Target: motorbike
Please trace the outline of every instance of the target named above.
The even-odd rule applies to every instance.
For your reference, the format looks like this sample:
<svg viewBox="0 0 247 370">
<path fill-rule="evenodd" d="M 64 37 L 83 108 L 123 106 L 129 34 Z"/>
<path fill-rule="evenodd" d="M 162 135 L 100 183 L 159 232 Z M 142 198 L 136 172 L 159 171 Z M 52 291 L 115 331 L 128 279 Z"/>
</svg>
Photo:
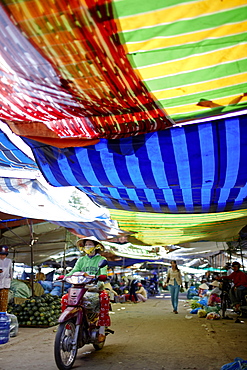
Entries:
<svg viewBox="0 0 247 370">
<path fill-rule="evenodd" d="M 227 310 L 231 310 L 231 304 L 230 295 L 229 293 L 231 288 L 231 284 L 228 280 L 223 280 L 221 289 L 222 291 L 220 298 L 221 296 L 221 313 L 222 319 L 233 319 L 226 315 Z M 239 309 L 238 311 L 235 311 L 237 315 L 237 318 L 235 322 L 239 322 L 240 317 L 246 317 L 247 313 L 247 290 L 243 290 L 242 297 Z"/>
<path fill-rule="evenodd" d="M 97 273 L 94 277 L 90 275 L 85 276 L 83 272 L 77 273 L 64 278 L 65 281 L 72 284 L 68 292 L 68 301 L 67 306 L 58 319 L 59 325 L 55 338 L 54 351 L 55 362 L 59 370 L 68 370 L 72 368 L 77 355 L 78 348 L 80 348 L 87 344 L 93 344 L 95 350 L 101 350 L 106 342 L 104 341 L 99 342 L 98 338 L 99 334 L 99 328 L 97 324 L 100 306 L 98 296 L 94 293 L 100 293 L 97 287 L 98 281 L 101 281 L 101 276 L 96 277 Z M 99 269 L 107 265 L 106 259 L 99 262 Z M 115 333 L 107 327 L 105 334 Z M 96 299 L 90 299 L 90 294 L 96 296 Z"/>
<path fill-rule="evenodd" d="M 222 292 L 220 296 L 221 300 L 221 305 L 220 303 L 221 309 L 221 315 L 223 319 L 229 319 L 229 318 L 226 314 L 227 310 L 231 308 L 231 302 L 230 298 L 229 293 L 231 286 L 230 282 L 227 280 L 223 280 L 222 283 L 221 290 Z"/>
</svg>

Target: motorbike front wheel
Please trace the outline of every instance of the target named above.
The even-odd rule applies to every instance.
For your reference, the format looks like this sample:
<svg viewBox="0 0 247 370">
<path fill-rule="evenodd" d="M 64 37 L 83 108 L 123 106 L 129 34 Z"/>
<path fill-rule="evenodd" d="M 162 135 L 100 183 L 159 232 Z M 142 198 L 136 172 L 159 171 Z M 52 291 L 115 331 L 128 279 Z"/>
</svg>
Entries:
<svg viewBox="0 0 247 370">
<path fill-rule="evenodd" d="M 69 320 L 60 324 L 57 331 L 55 339 L 54 351 L 55 359 L 57 367 L 61 370 L 67 370 L 71 369 L 73 365 L 76 358 L 77 352 L 77 345 L 73 347 L 73 342 L 75 339 L 75 334 L 76 328 L 75 324 L 73 320 Z"/>
</svg>

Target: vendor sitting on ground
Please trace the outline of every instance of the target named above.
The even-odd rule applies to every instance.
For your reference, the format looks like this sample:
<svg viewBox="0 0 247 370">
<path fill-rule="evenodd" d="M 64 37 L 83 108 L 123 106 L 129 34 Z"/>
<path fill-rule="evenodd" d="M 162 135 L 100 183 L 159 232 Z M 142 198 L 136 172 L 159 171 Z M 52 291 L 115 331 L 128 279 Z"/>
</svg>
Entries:
<svg viewBox="0 0 247 370">
<path fill-rule="evenodd" d="M 220 303 L 221 301 L 220 296 L 222 292 L 220 288 L 218 287 L 220 286 L 219 282 L 215 280 L 216 281 L 213 281 L 211 285 L 214 287 L 210 293 L 208 301 L 208 306 L 215 306 L 215 305 Z"/>
<path fill-rule="evenodd" d="M 209 287 L 206 283 L 202 283 L 204 284 L 199 285 L 198 294 L 200 298 L 201 296 L 201 298 L 206 296 L 208 292 L 209 288 Z"/>
<path fill-rule="evenodd" d="M 138 302 L 145 302 L 147 299 L 147 293 L 146 291 L 140 282 L 138 283 L 137 284 L 137 288 L 136 292 L 135 292 L 137 296 Z"/>
</svg>

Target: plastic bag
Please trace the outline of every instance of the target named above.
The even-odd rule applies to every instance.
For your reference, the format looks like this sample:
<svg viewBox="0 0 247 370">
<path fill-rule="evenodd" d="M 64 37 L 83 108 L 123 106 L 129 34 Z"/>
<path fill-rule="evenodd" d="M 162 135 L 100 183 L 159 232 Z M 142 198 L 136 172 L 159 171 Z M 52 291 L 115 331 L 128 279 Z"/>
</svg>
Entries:
<svg viewBox="0 0 247 370">
<path fill-rule="evenodd" d="M 10 337 L 14 337 L 17 336 L 18 332 L 18 330 L 19 326 L 17 317 L 13 314 L 8 314 L 7 312 L 7 314 L 11 321 L 10 324 Z"/>
<path fill-rule="evenodd" d="M 207 313 L 214 312 L 215 312 L 219 313 L 220 309 L 220 306 L 206 306 L 205 309 Z"/>
<path fill-rule="evenodd" d="M 196 308 L 191 310 L 190 313 L 191 314 L 197 314 L 198 310 L 202 309 L 200 308 L 202 307 L 198 307 Z"/>
<path fill-rule="evenodd" d="M 203 318 L 207 316 L 207 314 L 206 310 L 203 309 L 199 309 L 197 312 L 197 314 L 199 318 Z"/>
<path fill-rule="evenodd" d="M 206 319 L 211 320 L 216 320 L 220 319 L 221 316 L 219 316 L 221 315 L 215 312 L 211 312 L 207 314 Z"/>
<path fill-rule="evenodd" d="M 221 370 L 238 370 L 247 369 L 247 361 L 246 361 L 241 358 L 237 357 L 238 358 L 235 358 L 233 362 L 226 364 L 221 367 Z"/>
<path fill-rule="evenodd" d="M 208 299 L 205 297 L 201 299 L 197 302 L 203 306 L 207 306 L 208 302 Z"/>
</svg>

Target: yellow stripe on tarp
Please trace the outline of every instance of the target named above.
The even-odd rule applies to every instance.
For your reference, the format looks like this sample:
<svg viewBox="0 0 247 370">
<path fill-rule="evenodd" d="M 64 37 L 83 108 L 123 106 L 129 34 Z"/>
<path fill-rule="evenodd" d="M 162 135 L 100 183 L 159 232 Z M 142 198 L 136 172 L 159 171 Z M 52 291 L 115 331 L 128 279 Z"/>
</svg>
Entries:
<svg viewBox="0 0 247 370">
<path fill-rule="evenodd" d="M 240 210 L 227 212 L 210 213 L 196 214 L 172 214 L 152 213 L 117 210 L 115 209 L 109 209 L 111 218 L 118 221 L 122 223 L 123 226 L 129 225 L 132 231 L 138 229 L 137 221 L 148 228 L 153 227 L 160 227 L 166 225 L 165 227 L 173 228 L 175 226 L 193 226 L 210 222 L 212 223 L 222 221 L 234 220 L 247 217 L 247 209 Z"/>
<path fill-rule="evenodd" d="M 181 94 L 188 96 L 194 94 L 202 93 L 211 94 L 212 90 L 215 90 L 223 88 L 230 87 L 244 83 L 246 83 L 247 79 L 247 73 L 240 73 L 242 74 L 219 78 L 214 80 L 210 80 L 205 82 L 196 83 L 191 85 L 182 85 L 178 87 L 172 89 L 168 89 L 156 91 L 152 90 L 152 94 L 159 100 L 172 98 L 181 97 Z"/>
<path fill-rule="evenodd" d="M 223 48 L 220 50 L 205 53 L 198 55 L 192 55 L 188 57 L 173 61 L 169 61 L 158 65 L 153 65 L 149 67 L 141 68 L 137 68 L 136 70 L 144 81 L 147 80 L 157 78 L 162 78 L 162 76 L 176 75 L 177 74 L 186 73 L 207 68 L 212 66 L 225 64 L 229 62 L 237 61 L 246 58 L 246 51 L 247 47 L 245 42 L 245 45 L 241 44 Z"/>
<path fill-rule="evenodd" d="M 195 104 L 191 104 L 185 105 L 187 104 L 183 105 L 179 105 L 181 106 L 176 105 L 174 108 L 165 106 L 165 109 L 168 114 L 172 116 L 178 114 L 184 114 L 198 112 L 198 113 L 202 113 L 207 109 L 212 109 L 209 107 L 198 106 Z M 239 97 L 239 93 L 238 95 L 231 96 L 223 98 L 217 99 L 213 99 L 213 103 L 217 104 L 222 107 L 227 106 L 235 103 L 231 103 L 235 98 Z M 247 96 L 243 96 L 240 102 L 241 103 L 247 102 Z M 205 96 L 206 100 L 207 96 Z M 215 108 L 217 107 L 212 107 Z"/>
<path fill-rule="evenodd" d="M 191 3 L 191 2 L 183 4 L 176 4 L 173 6 L 152 11 L 133 15 L 130 16 L 118 17 L 122 32 L 137 30 L 135 29 L 145 28 L 162 24 L 167 24 L 175 22 L 179 20 L 187 20 L 200 17 L 201 16 L 210 15 L 218 13 L 220 18 L 220 12 L 228 10 L 235 9 L 241 6 L 246 6 L 246 0 L 206 0 L 200 1 Z"/>
<path fill-rule="evenodd" d="M 160 49 L 188 44 L 210 39 L 212 39 L 212 44 L 214 38 L 222 38 L 226 36 L 230 36 L 239 34 L 247 32 L 247 21 L 245 22 L 241 22 L 229 25 L 223 25 L 218 27 L 210 28 L 210 24 L 208 29 L 202 31 L 192 32 L 186 34 L 170 36 L 166 37 L 160 37 L 154 38 L 140 42 L 126 43 L 125 46 L 126 50 L 129 54 L 138 52 L 155 50 Z M 224 43 L 224 39 L 222 39 L 222 46 Z"/>
<path fill-rule="evenodd" d="M 133 233 L 135 238 L 148 245 L 162 245 L 177 244 L 187 242 L 203 240 L 212 241 L 221 241 L 234 240 L 239 237 L 238 233 L 247 224 L 247 210 L 236 211 L 211 214 L 175 215 L 134 212 L 115 210 L 110 209 L 110 215 L 112 219 L 117 221 L 120 228 L 126 231 Z"/>
</svg>

